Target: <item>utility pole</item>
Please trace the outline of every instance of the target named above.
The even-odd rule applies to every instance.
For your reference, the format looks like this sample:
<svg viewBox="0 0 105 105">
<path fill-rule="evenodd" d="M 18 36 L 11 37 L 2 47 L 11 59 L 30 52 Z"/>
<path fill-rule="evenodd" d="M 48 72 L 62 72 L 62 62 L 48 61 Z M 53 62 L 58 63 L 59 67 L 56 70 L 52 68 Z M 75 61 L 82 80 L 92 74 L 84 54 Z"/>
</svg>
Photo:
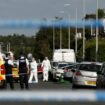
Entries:
<svg viewBox="0 0 105 105">
<path fill-rule="evenodd" d="M 75 52 L 77 57 L 77 7 L 76 9 L 76 18 L 75 22 L 76 26 L 75 31 Z"/>
<path fill-rule="evenodd" d="M 98 25 L 98 0 L 97 1 L 97 5 L 96 10 L 97 8 L 96 13 L 96 63 L 98 60 L 98 36 L 99 32 Z"/>
<path fill-rule="evenodd" d="M 53 53 L 55 49 L 55 32 L 54 21 L 53 23 Z"/>
<path fill-rule="evenodd" d="M 71 45 L 70 47 L 70 33 L 71 29 L 69 24 L 68 29 L 68 47 L 70 50 Z M 68 16 L 69 18 L 69 23 L 70 21 L 70 15 Z"/>
<path fill-rule="evenodd" d="M 0 42 L 0 52 L 2 52 L 2 48 L 3 42 Z"/>
<path fill-rule="evenodd" d="M 60 49 L 62 49 L 62 25 L 60 23 Z"/>
<path fill-rule="evenodd" d="M 83 0 L 83 19 L 84 17 L 83 22 L 83 57 L 82 57 L 84 62 L 85 58 L 85 0 Z"/>
</svg>

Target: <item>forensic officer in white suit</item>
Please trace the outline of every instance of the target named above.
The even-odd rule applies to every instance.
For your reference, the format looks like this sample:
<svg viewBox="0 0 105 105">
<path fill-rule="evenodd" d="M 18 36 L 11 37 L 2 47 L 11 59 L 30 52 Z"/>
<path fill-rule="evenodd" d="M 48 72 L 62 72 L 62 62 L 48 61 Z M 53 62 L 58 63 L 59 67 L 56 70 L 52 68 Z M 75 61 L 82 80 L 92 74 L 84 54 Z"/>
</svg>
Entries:
<svg viewBox="0 0 105 105">
<path fill-rule="evenodd" d="M 48 61 L 48 57 L 44 57 L 46 58 L 43 60 L 41 67 L 42 65 L 43 71 L 43 81 L 48 81 L 48 72 L 51 68 L 51 65 L 49 59 Z"/>
<path fill-rule="evenodd" d="M 36 58 L 32 58 L 32 62 L 30 64 L 30 77 L 28 82 L 31 83 L 38 83 L 38 78 L 37 67 L 37 63 L 35 59 Z M 35 78 L 35 81 L 32 81 L 33 77 Z"/>
</svg>

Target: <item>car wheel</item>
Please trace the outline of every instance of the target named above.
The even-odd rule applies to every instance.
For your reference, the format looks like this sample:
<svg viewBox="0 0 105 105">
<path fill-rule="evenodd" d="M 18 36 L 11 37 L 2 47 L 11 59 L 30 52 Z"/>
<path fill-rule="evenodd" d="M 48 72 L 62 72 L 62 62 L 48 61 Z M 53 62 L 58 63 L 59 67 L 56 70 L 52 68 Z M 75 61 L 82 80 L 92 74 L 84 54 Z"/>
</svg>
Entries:
<svg viewBox="0 0 105 105">
<path fill-rule="evenodd" d="M 15 79 L 15 83 L 18 83 L 19 81 L 19 79 Z"/>
<path fill-rule="evenodd" d="M 78 86 L 74 84 L 72 84 L 72 89 L 74 89 L 78 88 Z"/>
<path fill-rule="evenodd" d="M 97 89 L 102 89 L 103 87 L 102 83 L 100 82 L 102 81 L 97 81 L 96 84 Z"/>
<path fill-rule="evenodd" d="M 53 74 L 52 76 L 51 72 L 49 72 L 49 79 L 52 80 L 53 80 Z"/>
<path fill-rule="evenodd" d="M 6 86 L 6 81 L 5 80 L 1 80 L 0 83 L 0 88 L 5 88 Z"/>
</svg>

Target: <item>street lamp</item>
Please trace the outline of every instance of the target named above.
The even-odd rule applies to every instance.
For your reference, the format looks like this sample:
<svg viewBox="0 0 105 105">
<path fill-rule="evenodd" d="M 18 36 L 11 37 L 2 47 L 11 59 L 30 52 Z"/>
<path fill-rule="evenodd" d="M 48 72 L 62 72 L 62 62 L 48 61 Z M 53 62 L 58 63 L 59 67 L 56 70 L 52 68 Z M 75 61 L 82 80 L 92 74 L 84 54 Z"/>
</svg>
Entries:
<svg viewBox="0 0 105 105">
<path fill-rule="evenodd" d="M 11 45 L 10 47 L 10 41 L 7 45 L 7 52 L 9 52 L 11 48 L 10 49 Z"/>
<path fill-rule="evenodd" d="M 53 22 L 53 53 L 55 49 L 55 30 L 54 23 L 54 19 Z"/>
<path fill-rule="evenodd" d="M 91 22 L 91 37 L 93 34 L 93 26 Z"/>
<path fill-rule="evenodd" d="M 2 48 L 3 42 L 0 42 L 0 52 L 2 52 Z"/>
<path fill-rule="evenodd" d="M 71 28 L 70 30 L 70 25 L 68 25 L 68 47 L 70 50 L 70 34 Z M 65 7 L 71 6 L 71 4 L 64 4 Z M 68 15 L 68 19 L 70 23 L 70 15 Z"/>
<path fill-rule="evenodd" d="M 96 10 L 97 8 L 96 13 L 96 61 L 98 60 L 98 56 L 97 58 L 98 52 L 98 36 L 99 32 L 98 25 L 98 0 L 97 1 L 97 5 Z"/>
<path fill-rule="evenodd" d="M 76 9 L 76 18 L 75 22 L 76 26 L 75 31 L 75 52 L 77 57 L 77 7 Z"/>
<path fill-rule="evenodd" d="M 62 49 L 62 26 L 60 22 L 60 49 Z M 59 11 L 59 13 L 64 14 L 64 11 Z"/>
<path fill-rule="evenodd" d="M 83 19 L 84 17 L 83 22 L 83 61 L 85 58 L 85 0 L 83 0 Z"/>
<path fill-rule="evenodd" d="M 62 25 L 60 23 L 60 49 L 62 49 Z"/>
</svg>

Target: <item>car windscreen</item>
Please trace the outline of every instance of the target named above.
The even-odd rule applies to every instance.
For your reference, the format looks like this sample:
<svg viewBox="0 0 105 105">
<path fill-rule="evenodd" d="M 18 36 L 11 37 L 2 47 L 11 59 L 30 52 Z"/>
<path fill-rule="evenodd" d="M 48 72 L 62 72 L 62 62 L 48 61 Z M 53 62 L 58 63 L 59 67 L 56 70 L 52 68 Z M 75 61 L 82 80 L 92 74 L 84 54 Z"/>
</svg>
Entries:
<svg viewBox="0 0 105 105">
<path fill-rule="evenodd" d="M 58 66 L 58 62 L 53 62 L 52 65 L 53 67 L 57 67 Z"/>
<path fill-rule="evenodd" d="M 62 68 L 68 65 L 66 64 L 60 64 L 59 63 L 58 68 Z"/>
<path fill-rule="evenodd" d="M 91 71 L 96 72 L 94 71 L 99 71 L 101 67 L 101 65 L 89 64 L 80 64 L 79 69 L 80 70 Z"/>
<path fill-rule="evenodd" d="M 67 69 L 70 69 L 74 67 L 74 65 L 70 65 L 63 68 Z"/>
</svg>

